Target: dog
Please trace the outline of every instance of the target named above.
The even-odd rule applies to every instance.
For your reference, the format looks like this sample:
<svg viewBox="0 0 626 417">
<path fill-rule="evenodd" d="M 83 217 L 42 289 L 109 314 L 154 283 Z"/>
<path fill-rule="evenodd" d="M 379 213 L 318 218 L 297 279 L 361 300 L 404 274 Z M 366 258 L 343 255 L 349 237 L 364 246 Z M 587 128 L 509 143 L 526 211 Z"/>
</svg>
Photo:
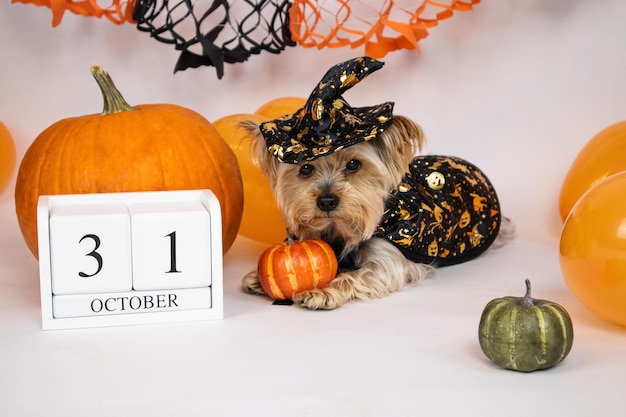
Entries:
<svg viewBox="0 0 626 417">
<path fill-rule="evenodd" d="M 508 234 L 510 222 L 502 216 L 495 191 L 482 171 L 460 158 L 433 155 L 417 156 L 426 142 L 422 128 L 408 117 L 391 114 L 392 103 L 359 109 L 350 107 L 340 94 L 382 65 L 377 61 L 363 57 L 336 65 L 323 77 L 304 108 L 294 114 L 261 124 L 245 120 L 241 125 L 251 139 L 251 157 L 267 178 L 291 235 L 301 240 L 320 239 L 329 243 L 336 253 L 339 264 L 339 273 L 327 286 L 293 294 L 293 302 L 315 311 L 335 309 L 352 300 L 369 300 L 383 297 L 421 281 L 438 267 L 467 261 L 476 257 L 489 247 L 499 245 Z M 242 281 L 243 290 L 251 294 L 264 294 L 256 269 L 245 275 Z"/>
</svg>

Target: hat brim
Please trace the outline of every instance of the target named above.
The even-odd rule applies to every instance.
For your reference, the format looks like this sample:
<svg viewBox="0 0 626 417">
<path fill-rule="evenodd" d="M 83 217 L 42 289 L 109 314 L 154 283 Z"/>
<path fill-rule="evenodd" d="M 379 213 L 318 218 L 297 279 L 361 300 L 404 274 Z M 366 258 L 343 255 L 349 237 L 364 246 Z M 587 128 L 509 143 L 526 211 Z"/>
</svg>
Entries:
<svg viewBox="0 0 626 417">
<path fill-rule="evenodd" d="M 333 106 L 328 117 L 321 124 L 314 126 L 303 126 L 302 119 L 307 117 L 305 109 L 291 115 L 261 124 L 261 130 L 266 138 L 266 144 L 269 152 L 277 158 L 280 162 L 296 164 L 306 161 L 311 161 L 323 156 L 336 152 L 359 143 L 374 139 L 391 124 L 393 117 L 393 102 L 386 102 L 376 106 L 356 108 L 349 107 L 345 101 L 343 105 Z"/>
</svg>

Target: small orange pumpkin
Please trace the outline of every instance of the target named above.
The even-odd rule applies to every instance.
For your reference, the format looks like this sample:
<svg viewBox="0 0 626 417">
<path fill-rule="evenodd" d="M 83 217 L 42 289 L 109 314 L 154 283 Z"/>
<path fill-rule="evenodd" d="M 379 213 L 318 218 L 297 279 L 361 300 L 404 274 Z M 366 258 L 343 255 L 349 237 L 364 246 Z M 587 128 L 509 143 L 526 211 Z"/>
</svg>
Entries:
<svg viewBox="0 0 626 417">
<path fill-rule="evenodd" d="M 21 230 L 28 247 L 37 258 L 38 253 L 36 209 L 39 195 L 45 195 L 200 189 L 211 189 L 221 203 L 223 252 L 227 252 L 236 237 L 243 210 L 243 187 L 237 160 L 231 149 L 212 125 L 201 115 L 187 108 L 171 104 L 148 104 L 131 107 L 115 87 L 108 73 L 97 65 L 90 69 L 104 94 L 104 112 L 60 120 L 46 129 L 36 138 L 27 151 L 19 168 L 15 191 L 16 212 Z"/>
<path fill-rule="evenodd" d="M 295 242 L 291 237 L 287 241 L 274 245 L 263 252 L 259 258 L 258 265 L 259 280 L 265 292 L 272 298 L 276 300 L 283 300 L 290 299 L 294 293 L 320 288 L 328 284 L 337 274 L 338 264 L 334 251 L 327 243 L 321 240 L 313 239 Z"/>
<path fill-rule="evenodd" d="M 16 161 L 16 151 L 13 139 L 9 131 L 4 124 L 0 121 L 0 192 L 6 187 L 13 173 Z"/>
</svg>

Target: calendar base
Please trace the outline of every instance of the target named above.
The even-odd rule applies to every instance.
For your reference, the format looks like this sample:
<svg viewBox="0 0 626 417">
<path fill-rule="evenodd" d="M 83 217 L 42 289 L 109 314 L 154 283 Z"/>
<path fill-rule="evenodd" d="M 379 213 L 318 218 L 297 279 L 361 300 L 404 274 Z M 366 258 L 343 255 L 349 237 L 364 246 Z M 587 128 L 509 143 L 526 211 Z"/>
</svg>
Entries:
<svg viewBox="0 0 626 417">
<path fill-rule="evenodd" d="M 204 288 L 172 290 L 150 291 L 136 291 L 117 293 L 87 294 L 53 296 L 53 318 L 86 317 L 94 317 L 110 315 L 150 313 L 154 312 L 205 309 L 211 308 L 211 287 Z"/>
</svg>

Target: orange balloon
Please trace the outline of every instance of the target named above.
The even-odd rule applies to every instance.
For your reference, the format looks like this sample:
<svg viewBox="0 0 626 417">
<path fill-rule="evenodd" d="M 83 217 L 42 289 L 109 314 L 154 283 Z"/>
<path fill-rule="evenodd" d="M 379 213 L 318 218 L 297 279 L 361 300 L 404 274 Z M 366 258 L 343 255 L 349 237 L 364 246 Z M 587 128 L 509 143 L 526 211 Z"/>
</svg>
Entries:
<svg viewBox="0 0 626 417">
<path fill-rule="evenodd" d="M 250 142 L 246 132 L 237 125 L 241 120 L 250 120 L 260 123 L 270 119 L 261 115 L 245 114 L 237 114 L 224 117 L 213 122 L 214 126 L 229 145 L 236 155 L 239 164 L 243 182 L 244 205 L 242 221 L 239 230 L 239 234 L 251 239 L 268 244 L 273 244 L 286 238 L 286 224 L 276 203 L 268 181 L 264 176 L 260 168 L 252 163 L 250 156 Z"/>
<path fill-rule="evenodd" d="M 626 172 L 621 172 L 606 179 L 592 188 L 579 199 L 565 222 L 560 241 L 560 266 L 566 283 L 576 298 L 591 311 L 603 319 L 626 327 Z"/>
<path fill-rule="evenodd" d="M 0 191 L 4 190 L 12 175 L 16 164 L 16 151 L 14 142 L 10 133 L 4 124 L 0 121 Z"/>
<path fill-rule="evenodd" d="M 589 189 L 604 179 L 616 173 L 626 170 L 626 120 L 612 125 L 601 131 L 587 143 L 578 155 L 571 166 L 562 186 L 559 201 L 560 218 L 564 221 L 579 198 Z"/>
<path fill-rule="evenodd" d="M 269 101 L 260 107 L 255 112 L 255 114 L 264 116 L 271 120 L 285 115 L 294 113 L 306 104 L 306 99 L 298 97 L 281 97 Z"/>
</svg>

